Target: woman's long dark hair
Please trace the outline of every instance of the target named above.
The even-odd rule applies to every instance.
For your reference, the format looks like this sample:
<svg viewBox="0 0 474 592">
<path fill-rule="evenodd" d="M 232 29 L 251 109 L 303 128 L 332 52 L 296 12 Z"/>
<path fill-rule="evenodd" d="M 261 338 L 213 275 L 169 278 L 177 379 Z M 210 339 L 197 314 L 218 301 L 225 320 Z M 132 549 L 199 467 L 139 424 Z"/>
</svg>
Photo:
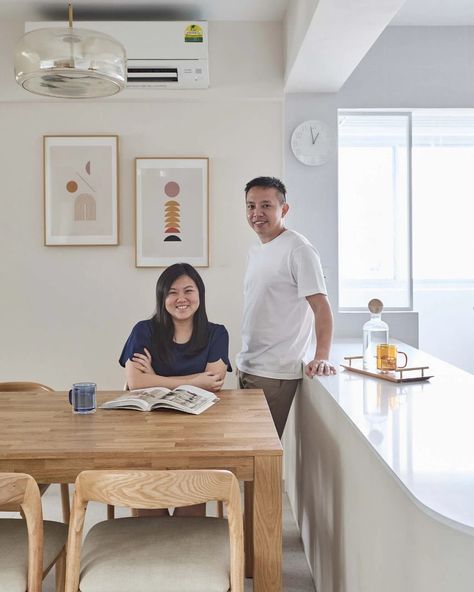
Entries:
<svg viewBox="0 0 474 592">
<path fill-rule="evenodd" d="M 206 346 L 208 339 L 208 321 L 205 304 L 205 287 L 201 277 L 194 267 L 186 263 L 178 263 L 167 267 L 159 277 L 156 286 L 156 308 L 152 318 L 154 326 L 154 344 L 157 356 L 163 363 L 168 364 L 172 361 L 172 349 L 174 333 L 173 319 L 166 309 L 165 302 L 173 283 L 182 276 L 188 276 L 196 284 L 199 294 L 199 306 L 193 317 L 193 330 L 189 345 L 188 355 L 196 354 Z"/>
</svg>

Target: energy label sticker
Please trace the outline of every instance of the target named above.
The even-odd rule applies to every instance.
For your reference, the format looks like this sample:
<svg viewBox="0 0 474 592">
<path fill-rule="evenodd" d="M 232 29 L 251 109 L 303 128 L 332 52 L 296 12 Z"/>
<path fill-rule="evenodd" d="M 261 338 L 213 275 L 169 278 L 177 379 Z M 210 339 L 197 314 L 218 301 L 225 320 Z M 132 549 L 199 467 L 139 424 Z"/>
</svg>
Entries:
<svg viewBox="0 0 474 592">
<path fill-rule="evenodd" d="M 195 42 L 202 43 L 203 41 L 203 32 L 202 27 L 196 24 L 192 24 L 187 26 L 185 30 L 185 36 L 184 41 L 186 42 L 197 43 Z"/>
</svg>

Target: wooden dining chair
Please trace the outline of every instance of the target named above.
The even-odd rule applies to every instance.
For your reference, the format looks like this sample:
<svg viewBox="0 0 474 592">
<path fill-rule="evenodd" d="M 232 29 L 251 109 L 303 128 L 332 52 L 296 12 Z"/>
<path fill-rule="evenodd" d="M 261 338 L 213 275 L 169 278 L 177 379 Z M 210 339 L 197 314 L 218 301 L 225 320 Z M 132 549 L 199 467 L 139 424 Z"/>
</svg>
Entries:
<svg viewBox="0 0 474 592">
<path fill-rule="evenodd" d="M 102 592 L 128 592 L 133 589 L 143 592 L 188 592 L 244 592 L 243 559 L 243 524 L 238 481 L 231 472 L 218 470 L 116 470 L 83 471 L 77 476 L 71 516 L 67 552 L 66 577 L 66 592 L 87 592 L 98 590 Z M 82 533 L 87 505 L 90 500 L 133 508 L 152 509 L 191 505 L 221 499 L 227 510 L 228 520 L 211 517 L 131 517 L 103 521 L 93 526 L 87 535 L 81 550 Z"/>
<path fill-rule="evenodd" d="M 54 389 L 40 383 L 19 381 L 15 381 L 13 382 L 0 382 L 0 392 L 32 392 L 41 391 L 54 392 Z M 60 484 L 61 500 L 63 519 L 66 524 L 69 522 L 70 514 L 70 503 L 69 488 L 67 483 L 65 483 Z M 48 488 L 50 484 L 43 484 L 39 483 L 40 494 L 43 495 Z"/>
<path fill-rule="evenodd" d="M 40 493 L 36 481 L 29 475 L 21 473 L 0 473 L 0 505 L 5 508 L 15 508 L 20 505 L 24 519 L 14 518 L 0 518 L 0 590 L 11 592 L 41 592 L 42 581 L 54 564 L 56 564 L 56 592 L 64 592 L 65 556 L 67 536 L 67 524 L 49 521 L 43 522 Z"/>
</svg>

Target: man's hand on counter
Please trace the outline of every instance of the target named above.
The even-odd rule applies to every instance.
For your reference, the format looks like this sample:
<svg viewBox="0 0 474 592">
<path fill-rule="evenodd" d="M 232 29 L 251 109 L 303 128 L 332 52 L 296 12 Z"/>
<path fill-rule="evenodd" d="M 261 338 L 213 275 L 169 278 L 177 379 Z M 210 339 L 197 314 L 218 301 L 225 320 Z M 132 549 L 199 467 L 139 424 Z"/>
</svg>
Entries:
<svg viewBox="0 0 474 592">
<path fill-rule="evenodd" d="M 305 374 L 311 378 L 316 375 L 320 376 L 327 375 L 336 374 L 336 368 L 328 360 L 318 359 L 316 358 L 310 362 L 309 362 L 305 368 Z"/>
</svg>

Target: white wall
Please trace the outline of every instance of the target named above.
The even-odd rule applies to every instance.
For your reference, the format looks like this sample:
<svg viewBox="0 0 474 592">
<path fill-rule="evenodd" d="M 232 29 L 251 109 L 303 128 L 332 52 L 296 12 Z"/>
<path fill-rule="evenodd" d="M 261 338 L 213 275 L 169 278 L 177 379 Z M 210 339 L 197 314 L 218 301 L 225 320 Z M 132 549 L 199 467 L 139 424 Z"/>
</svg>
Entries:
<svg viewBox="0 0 474 592">
<path fill-rule="evenodd" d="M 0 102 L 0 152 L 1 190 L 0 243 L 1 249 L 0 380 L 36 380 L 62 390 L 77 380 L 95 380 L 101 389 L 122 387 L 124 374 L 116 361 L 134 322 L 152 314 L 154 306 L 154 287 L 161 269 L 136 269 L 134 261 L 134 157 L 139 156 L 207 156 L 210 160 L 210 268 L 201 270 L 206 285 L 208 313 L 211 320 L 226 324 L 231 336 L 231 354 L 233 359 L 240 346 L 240 322 L 245 251 L 254 238 L 245 221 L 243 187 L 250 178 L 262 174 L 281 175 L 282 87 L 282 56 L 275 23 L 214 23 L 211 27 L 211 93 L 158 93 L 147 100 L 133 99 L 88 102 L 32 100 L 28 94 L 23 101 Z M 42 138 L 44 134 L 89 134 L 118 134 L 120 138 L 120 245 L 115 247 L 43 247 Z M 0 28 L 0 56 L 12 48 L 2 46 L 10 36 L 4 23 Z M 226 386 L 234 386 L 234 378 L 229 376 Z"/>
</svg>

